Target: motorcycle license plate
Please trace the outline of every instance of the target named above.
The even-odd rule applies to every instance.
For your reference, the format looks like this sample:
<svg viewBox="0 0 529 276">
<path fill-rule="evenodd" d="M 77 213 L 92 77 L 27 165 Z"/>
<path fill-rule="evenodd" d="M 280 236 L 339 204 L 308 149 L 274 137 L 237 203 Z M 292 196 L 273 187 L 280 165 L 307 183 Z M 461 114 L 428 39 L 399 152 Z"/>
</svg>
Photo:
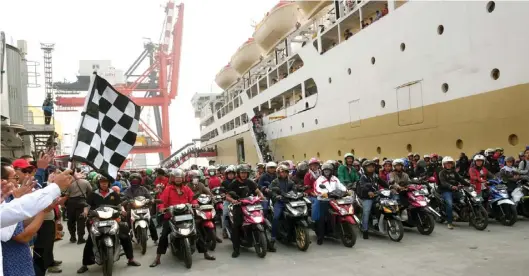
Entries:
<svg viewBox="0 0 529 276">
<path fill-rule="evenodd" d="M 99 221 L 98 224 L 99 227 L 111 226 L 111 221 Z"/>
<path fill-rule="evenodd" d="M 290 202 L 291 206 L 293 207 L 297 207 L 302 206 L 307 204 L 303 201 L 293 201 L 295 202 Z"/>
<path fill-rule="evenodd" d="M 192 220 L 193 216 L 190 214 L 185 214 L 187 215 L 182 215 L 173 217 L 173 221 L 177 222 L 182 221 L 188 220 Z"/>
<path fill-rule="evenodd" d="M 145 214 L 149 212 L 149 210 L 147 209 L 137 209 L 134 211 L 138 214 Z"/>
</svg>

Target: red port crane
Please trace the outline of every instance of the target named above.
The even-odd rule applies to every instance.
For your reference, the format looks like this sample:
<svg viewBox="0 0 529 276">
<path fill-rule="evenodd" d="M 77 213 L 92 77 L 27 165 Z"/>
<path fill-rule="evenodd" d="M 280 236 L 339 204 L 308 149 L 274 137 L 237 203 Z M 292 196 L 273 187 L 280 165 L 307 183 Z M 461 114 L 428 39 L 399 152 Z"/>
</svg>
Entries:
<svg viewBox="0 0 529 276">
<path fill-rule="evenodd" d="M 163 38 L 159 45 L 150 44 L 153 58 L 149 67 L 140 75 L 125 74 L 127 77 L 132 76 L 137 77 L 136 81 L 119 86 L 114 87 L 124 94 L 129 96 L 134 102 L 140 106 L 148 106 L 159 107 L 161 110 L 161 137 L 153 132 L 144 122 L 140 122 L 140 127 L 147 130 L 151 137 L 155 135 L 158 141 L 148 145 L 136 146 L 132 149 L 131 154 L 157 153 L 161 153 L 162 160 L 170 155 L 170 151 L 171 145 L 170 140 L 169 107 L 172 101 L 178 94 L 179 72 L 183 31 L 184 9 L 184 4 L 175 5 L 174 1 L 170 0 L 167 4 L 165 10 L 166 15 L 164 29 L 162 34 Z M 85 101 L 85 97 L 57 97 L 56 106 L 73 107 L 82 107 Z M 141 61 L 139 57 L 129 71 L 134 71 L 145 56 L 141 57 Z M 157 75 L 156 86 L 154 87 L 146 85 L 145 81 L 150 80 L 152 84 Z M 133 92 L 145 92 L 145 97 L 140 97 L 133 95 Z"/>
</svg>

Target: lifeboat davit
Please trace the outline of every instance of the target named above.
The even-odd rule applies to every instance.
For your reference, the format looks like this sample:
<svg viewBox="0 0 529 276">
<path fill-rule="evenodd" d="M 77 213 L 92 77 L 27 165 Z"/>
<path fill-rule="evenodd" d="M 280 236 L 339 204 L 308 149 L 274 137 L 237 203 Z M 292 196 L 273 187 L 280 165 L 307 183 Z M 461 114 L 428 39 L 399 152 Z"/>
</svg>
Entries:
<svg viewBox="0 0 529 276">
<path fill-rule="evenodd" d="M 215 81 L 219 87 L 225 90 L 231 86 L 232 84 L 236 82 L 240 75 L 228 64 L 219 71 L 215 78 Z"/>
<path fill-rule="evenodd" d="M 303 18 L 308 19 L 309 19 L 316 14 L 326 6 L 334 2 L 332 1 L 325 0 L 319 1 L 314 1 L 298 0 L 296 2 L 303 15 Z"/>
<path fill-rule="evenodd" d="M 265 17 L 256 27 L 253 37 L 265 54 L 269 53 L 275 45 L 285 37 L 296 25 L 301 15 L 298 10 L 298 6 L 295 2 L 289 1 L 281 1 L 269 11 Z"/>
<path fill-rule="evenodd" d="M 242 75 L 260 60 L 262 50 L 253 38 L 249 38 L 243 45 L 239 47 L 239 48 L 231 58 L 231 62 L 230 63 L 233 68 L 241 75 Z"/>
</svg>

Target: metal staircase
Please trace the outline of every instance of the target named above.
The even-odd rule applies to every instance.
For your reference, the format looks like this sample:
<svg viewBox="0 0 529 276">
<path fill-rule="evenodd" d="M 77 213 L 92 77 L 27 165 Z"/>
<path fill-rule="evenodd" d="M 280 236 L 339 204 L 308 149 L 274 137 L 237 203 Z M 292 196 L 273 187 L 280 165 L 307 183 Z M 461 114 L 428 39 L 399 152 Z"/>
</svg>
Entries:
<svg viewBox="0 0 529 276">
<path fill-rule="evenodd" d="M 272 161 L 273 157 L 272 158 L 272 154 L 266 134 L 264 131 L 263 124 L 259 127 L 254 126 L 252 121 L 250 121 L 250 132 L 252 137 L 253 143 L 256 149 L 257 155 L 258 153 L 259 162 L 264 163 L 262 162 L 267 162 Z"/>
</svg>

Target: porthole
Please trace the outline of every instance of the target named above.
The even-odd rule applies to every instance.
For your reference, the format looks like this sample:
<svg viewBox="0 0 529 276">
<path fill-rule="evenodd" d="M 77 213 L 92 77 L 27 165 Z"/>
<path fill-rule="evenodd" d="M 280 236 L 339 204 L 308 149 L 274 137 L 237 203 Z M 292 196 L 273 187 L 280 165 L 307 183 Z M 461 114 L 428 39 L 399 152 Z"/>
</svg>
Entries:
<svg viewBox="0 0 529 276">
<path fill-rule="evenodd" d="M 347 68 L 349 69 L 347 71 L 350 76 L 351 74 L 351 68 Z"/>
<path fill-rule="evenodd" d="M 382 150 L 381 152 L 381 147 L 377 147 L 376 151 L 377 151 L 378 154 L 381 154 Z"/>
<path fill-rule="evenodd" d="M 372 57 L 371 59 L 371 63 L 374 65 L 376 61 L 375 57 Z"/>
<path fill-rule="evenodd" d="M 282 160 L 285 160 L 284 156 L 282 156 Z"/>
<path fill-rule="evenodd" d="M 307 101 L 305 104 L 305 109 L 308 109 L 309 108 L 309 104 Z"/>
<path fill-rule="evenodd" d="M 459 149 L 463 149 L 464 144 L 463 141 L 464 140 L 458 139 L 456 142 L 456 147 Z"/>
<path fill-rule="evenodd" d="M 304 154 L 304 158 L 308 157 L 307 156 L 305 152 Z"/>
<path fill-rule="evenodd" d="M 411 144 L 407 144 L 406 148 L 409 153 L 412 152 L 412 145 Z"/>
<path fill-rule="evenodd" d="M 444 27 L 443 25 L 439 25 L 437 29 L 438 34 L 441 35 L 444 33 Z"/>
<path fill-rule="evenodd" d="M 320 158 L 320 154 L 321 153 L 317 152 L 317 157 Z"/>
<path fill-rule="evenodd" d="M 443 83 L 442 85 L 442 89 L 443 93 L 447 93 L 449 89 L 449 85 L 447 83 Z"/>
<path fill-rule="evenodd" d="M 495 10 L 495 2 L 493 1 L 489 1 L 486 6 L 488 12 L 491 13 Z"/>
<path fill-rule="evenodd" d="M 386 108 L 385 107 L 386 104 L 384 100 L 381 100 L 380 105 L 382 108 Z"/>
<path fill-rule="evenodd" d="M 400 49 L 401 51 L 405 51 L 406 46 L 405 43 L 401 43 L 400 45 Z"/>
<path fill-rule="evenodd" d="M 318 119 L 315 119 L 315 123 L 317 126 L 318 122 Z"/>
<path fill-rule="evenodd" d="M 332 80 L 330 76 L 328 79 L 329 84 L 330 83 L 332 83 Z"/>
<path fill-rule="evenodd" d="M 350 152 L 354 155 L 355 154 L 355 150 L 353 149 L 352 148 Z"/>
<path fill-rule="evenodd" d="M 295 158 L 294 154 L 293 156 L 292 154 L 292 160 L 296 159 Z"/>
<path fill-rule="evenodd" d="M 497 80 L 500 76 L 500 72 L 499 69 L 495 68 L 491 71 L 491 77 L 493 80 Z"/>
<path fill-rule="evenodd" d="M 509 134 L 508 140 L 509 144 L 513 146 L 516 146 L 517 145 L 519 141 L 518 142 L 518 138 L 516 134 L 511 134 L 510 136 Z"/>
<path fill-rule="evenodd" d="M 338 156 L 341 157 L 342 155 L 342 154 L 341 150 L 338 150 Z"/>
<path fill-rule="evenodd" d="M 303 128 L 304 128 L 304 124 L 303 121 L 301 125 L 302 127 Z"/>
</svg>

